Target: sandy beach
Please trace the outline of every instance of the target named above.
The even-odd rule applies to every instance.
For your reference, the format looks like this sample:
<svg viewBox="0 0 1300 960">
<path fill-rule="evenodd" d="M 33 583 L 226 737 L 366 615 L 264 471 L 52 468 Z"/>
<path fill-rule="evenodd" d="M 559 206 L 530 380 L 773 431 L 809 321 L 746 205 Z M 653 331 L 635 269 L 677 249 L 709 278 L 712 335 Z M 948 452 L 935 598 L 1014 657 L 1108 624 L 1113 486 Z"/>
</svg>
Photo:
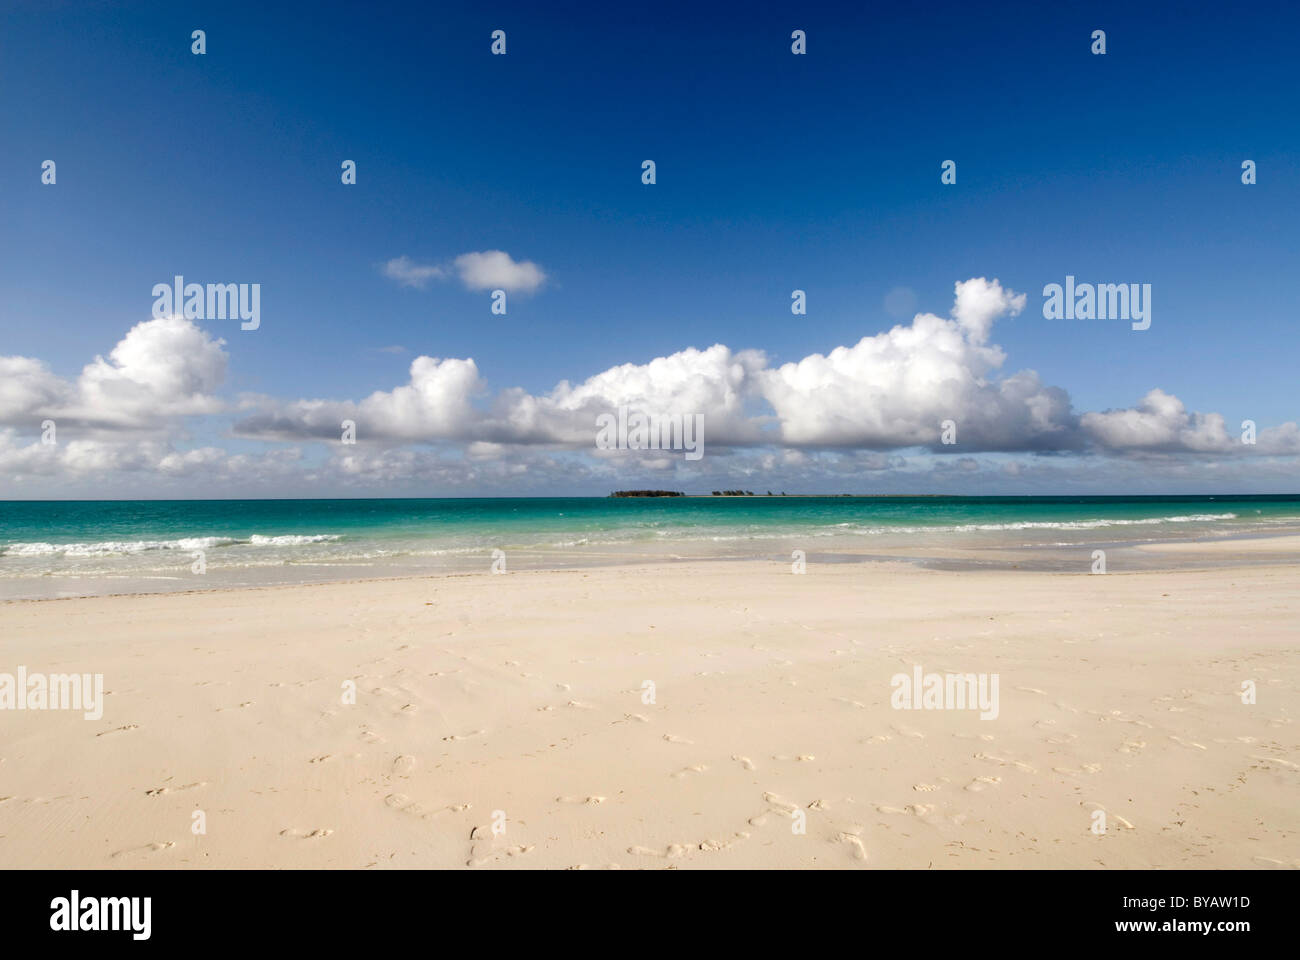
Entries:
<svg viewBox="0 0 1300 960">
<path fill-rule="evenodd" d="M 1297 784 L 1300 570 L 1292 565 L 1105 575 L 928 570 L 900 563 L 819 564 L 810 556 L 806 574 L 763 560 L 680 563 L 0 604 L 0 671 L 103 673 L 105 706 L 97 721 L 67 710 L 0 712 L 0 867 L 621 868 L 1271 868 L 1300 866 Z M 969 709 L 894 709 L 892 676 L 923 671 L 998 675 L 997 717 Z M 1257 703 L 1243 703 L 1242 682 L 1254 681 Z"/>
</svg>

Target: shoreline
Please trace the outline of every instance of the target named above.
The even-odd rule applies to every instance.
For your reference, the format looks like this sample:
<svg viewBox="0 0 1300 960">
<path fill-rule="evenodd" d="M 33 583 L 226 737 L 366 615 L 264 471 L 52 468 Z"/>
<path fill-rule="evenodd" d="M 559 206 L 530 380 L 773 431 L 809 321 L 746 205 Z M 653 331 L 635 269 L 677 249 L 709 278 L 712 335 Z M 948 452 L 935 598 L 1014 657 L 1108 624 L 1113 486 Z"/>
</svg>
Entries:
<svg viewBox="0 0 1300 960">
<path fill-rule="evenodd" d="M 677 553 L 673 548 L 706 545 L 710 540 L 657 541 L 658 551 L 608 550 L 609 544 L 592 545 L 592 550 L 576 547 L 508 547 L 507 557 L 542 558 L 541 565 L 517 565 L 508 572 L 562 572 L 700 562 L 739 561 L 789 565 L 790 559 L 773 551 L 816 544 L 820 549 L 804 550 L 808 564 L 898 563 L 936 570 L 1006 569 L 1067 575 L 1089 570 L 1087 560 L 1093 549 L 1104 549 L 1121 557 L 1135 557 L 1142 566 L 1112 568 L 1107 575 L 1182 570 L 1235 569 L 1244 566 L 1283 564 L 1278 556 L 1289 556 L 1300 565 L 1300 533 L 1243 532 L 1157 541 L 1141 540 L 1095 540 L 1069 544 L 961 544 L 863 547 L 861 540 L 850 535 L 823 537 L 775 536 L 750 538 L 749 543 L 766 545 L 766 549 L 744 552 L 699 554 Z M 106 589 L 56 596 L 0 596 L 0 605 L 113 596 L 127 597 L 240 591 L 284 587 L 479 576 L 491 564 L 490 550 L 479 556 L 482 569 L 450 568 L 378 573 L 372 576 L 334 575 L 261 583 L 223 583 L 210 586 Z M 335 564 L 341 572 L 375 564 L 336 563 L 268 565 L 262 569 L 272 573 L 292 569 L 320 571 Z M 0 591 L 11 584 L 53 584 L 64 578 L 48 574 L 39 577 L 0 579 Z M 103 587 L 116 579 L 140 581 L 148 577 L 89 575 L 75 578 Z M 560 565 L 547 564 L 563 549 L 571 563 Z M 229 568 L 213 567 L 218 575 L 231 575 Z M 1239 557 L 1224 556 L 1236 547 Z M 159 578 L 174 583 L 184 577 Z M 396 570 L 401 564 L 390 563 L 389 570 Z M 250 568 L 237 568 L 241 576 Z M 1070 558 L 1066 567 L 1060 557 Z"/>
</svg>

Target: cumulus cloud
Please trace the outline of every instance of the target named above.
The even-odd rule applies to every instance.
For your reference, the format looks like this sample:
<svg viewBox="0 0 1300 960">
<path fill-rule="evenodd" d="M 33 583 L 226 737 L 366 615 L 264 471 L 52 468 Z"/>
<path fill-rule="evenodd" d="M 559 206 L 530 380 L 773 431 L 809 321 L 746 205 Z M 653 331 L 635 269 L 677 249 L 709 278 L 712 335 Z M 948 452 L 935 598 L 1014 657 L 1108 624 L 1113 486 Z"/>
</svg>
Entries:
<svg viewBox="0 0 1300 960">
<path fill-rule="evenodd" d="M 816 354 L 759 374 L 759 388 L 780 421 L 782 441 L 792 445 L 891 448 L 940 444 L 943 420 L 953 420 L 961 450 L 1025 450 L 1078 448 L 1080 442 L 1068 395 L 1063 390 L 1042 384 L 1034 371 L 1023 371 L 1000 381 L 992 377 L 1006 359 L 1000 348 L 986 344 L 995 319 L 1023 310 L 1025 295 L 1006 290 L 996 281 L 977 278 L 956 284 L 951 320 L 920 313 L 910 322 L 823 355 Z"/>
<path fill-rule="evenodd" d="M 388 260 L 383 266 L 383 274 L 403 286 L 425 289 L 431 282 L 455 275 L 467 289 L 474 291 L 501 289 L 513 293 L 535 293 L 545 282 L 548 276 L 534 261 L 516 261 L 506 252 L 498 250 L 462 253 L 449 264 L 418 264 L 405 255 Z"/>
<path fill-rule="evenodd" d="M 464 253 L 455 259 L 454 264 L 462 282 L 470 290 L 504 289 L 509 292 L 533 293 L 545 282 L 546 275 L 533 261 L 515 261 L 504 250 Z"/>
<path fill-rule="evenodd" d="M 542 445 L 594 448 L 596 417 L 624 407 L 665 415 L 706 413 L 709 444 L 756 443 L 762 441 L 761 421 L 746 417 L 744 400 L 750 381 L 765 362 L 762 354 L 748 350 L 737 355 L 721 344 L 705 350 L 692 348 L 642 364 L 624 364 L 604 371 L 575 386 L 564 380 L 548 393 L 536 396 L 514 387 L 489 398 L 475 361 L 418 357 L 411 364 L 409 382 L 392 390 L 376 392 L 358 403 L 308 399 L 278 406 L 243 419 L 234 427 L 238 435 L 272 440 L 338 436 L 341 419 L 356 420 L 359 438 L 414 441 L 458 440 L 491 444 Z M 478 396 L 488 400 L 481 407 L 473 404 Z"/>
<path fill-rule="evenodd" d="M 1116 452 L 1189 453 L 1239 453 L 1286 454 L 1300 452 L 1300 428 L 1293 422 L 1260 431 L 1253 445 L 1243 443 L 1240 433 L 1229 434 L 1222 414 L 1189 412 L 1179 398 L 1157 388 L 1150 391 L 1135 408 L 1085 413 L 1081 419 L 1083 428 L 1098 447 Z"/>
<path fill-rule="evenodd" d="M 18 356 L 0 357 L 0 423 L 15 423 L 33 419 L 43 411 L 53 410 L 65 403 L 72 392 L 71 385 L 52 373 L 39 360 Z"/>
<path fill-rule="evenodd" d="M 225 405 L 214 393 L 224 380 L 228 360 L 223 340 L 213 338 L 188 319 L 167 316 L 134 325 L 106 358 L 97 355 L 74 382 L 53 375 L 37 360 L 20 357 L 0 357 L 0 373 L 6 374 L 0 384 L 0 423 L 18 424 L 45 417 L 109 430 L 155 428 L 174 418 L 219 413 Z"/>
<path fill-rule="evenodd" d="M 1180 399 L 1157 388 L 1150 391 L 1136 408 L 1087 413 L 1082 418 L 1083 427 L 1095 441 L 1104 447 L 1119 450 L 1187 450 L 1203 452 L 1228 449 L 1232 443 L 1226 432 L 1223 417 L 1218 414 L 1201 415 L 1189 413 Z"/>
<path fill-rule="evenodd" d="M 81 418 L 125 425 L 148 423 L 161 413 L 170 416 L 188 416 L 218 413 L 224 406 L 212 393 L 224 380 L 229 356 L 223 351 L 224 340 L 214 340 L 191 321 L 175 316 L 138 323 L 112 351 L 107 360 L 97 356 L 83 371 L 78 382 L 77 406 Z"/>
<path fill-rule="evenodd" d="M 359 439 L 420 440 L 470 439 L 480 416 L 472 406 L 472 399 L 486 389 L 473 359 L 443 359 L 420 356 L 411 361 L 409 382 L 390 391 L 378 391 L 358 402 L 319 399 L 299 400 L 284 404 L 267 397 L 260 400 L 267 409 L 241 420 L 234 428 L 238 435 L 276 440 L 339 438 L 342 420 L 355 421 Z"/>
<path fill-rule="evenodd" d="M 1097 461 L 1159 463 L 1169 476 L 1187 478 L 1189 458 L 1218 467 L 1254 456 L 1255 476 L 1267 475 L 1265 458 L 1300 455 L 1300 429 L 1294 422 L 1260 430 L 1257 444 L 1244 444 L 1221 414 L 1190 412 L 1176 396 L 1154 388 L 1133 408 L 1076 414 L 1064 389 L 1043 383 L 1033 370 L 1005 373 L 1006 354 L 992 339 L 996 323 L 1023 310 L 1025 297 L 983 277 L 957 283 L 948 317 L 926 313 L 850 344 L 774 366 L 762 352 L 717 344 L 616 366 L 536 394 L 516 387 L 492 388 L 473 358 L 414 357 L 405 383 L 358 398 L 298 399 L 248 395 L 232 406 L 219 396 L 229 362 L 223 344 L 184 318 L 158 318 L 133 326 L 106 357 L 97 356 L 73 379 L 63 379 L 33 357 L 0 357 L 0 476 L 39 485 L 47 478 L 147 475 L 177 490 L 204 483 L 274 491 L 276 483 L 325 483 L 344 488 L 433 482 L 449 489 L 558 489 L 578 483 L 654 486 L 824 486 L 860 489 L 854 478 L 910 475 L 918 469 L 905 451 L 929 448 L 925 477 L 942 485 L 944 477 L 1011 478 L 1023 484 L 1062 482 L 1028 460 L 983 459 L 985 454 L 1072 453 L 1081 475 Z M 621 409 L 666 416 L 703 414 L 706 461 L 691 465 L 678 456 L 595 450 L 598 417 Z M 238 455 L 210 443 L 186 450 L 187 419 L 235 411 L 234 436 L 279 444 L 319 440 L 307 461 L 296 446 Z M 58 422 L 59 444 L 40 444 L 38 425 L 47 416 Z M 343 420 L 355 420 L 357 445 L 338 445 Z M 943 423 L 955 425 L 957 444 L 942 444 Z M 424 276 L 409 261 L 402 276 Z"/>
<path fill-rule="evenodd" d="M 575 385 L 564 380 L 544 395 L 509 387 L 492 396 L 474 361 L 418 357 L 411 365 L 409 383 L 357 402 L 308 400 L 272 405 L 235 425 L 238 434 L 267 440 L 336 437 L 342 419 L 356 419 L 361 438 L 396 441 L 457 441 L 488 445 L 541 445 L 592 450 L 596 417 L 622 407 L 660 415 L 705 414 L 705 442 L 713 448 L 771 446 L 792 450 L 805 448 L 887 450 L 928 446 L 934 453 L 1132 451 L 1255 453 L 1294 452 L 1298 432 L 1293 424 L 1262 431 L 1258 447 L 1245 447 L 1227 434 L 1221 415 L 1188 413 L 1176 398 L 1154 389 L 1137 409 L 1076 415 L 1066 390 L 1045 384 L 1032 369 L 1000 376 L 1006 354 L 989 340 L 997 320 L 1021 312 L 1027 299 L 993 280 L 975 278 L 956 284 L 949 318 L 927 313 L 854 344 L 772 368 L 760 350 L 735 351 L 725 345 L 688 349 L 641 364 L 626 363 L 600 372 Z M 944 421 L 953 421 L 957 444 L 942 444 Z"/>
</svg>

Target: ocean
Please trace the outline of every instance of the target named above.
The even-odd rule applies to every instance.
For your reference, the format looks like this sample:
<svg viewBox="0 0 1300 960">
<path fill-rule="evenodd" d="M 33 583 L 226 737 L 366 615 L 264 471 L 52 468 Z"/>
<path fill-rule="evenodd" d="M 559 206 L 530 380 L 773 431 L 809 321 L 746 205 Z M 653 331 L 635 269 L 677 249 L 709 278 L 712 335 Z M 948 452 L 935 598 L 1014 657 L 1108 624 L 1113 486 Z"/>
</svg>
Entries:
<svg viewBox="0 0 1300 960">
<path fill-rule="evenodd" d="M 0 599 L 150 592 L 411 575 L 488 572 L 495 560 L 505 571 L 691 558 L 761 557 L 788 563 L 794 550 L 804 550 L 808 564 L 894 557 L 937 566 L 1002 565 L 1087 573 L 1092 549 L 1109 549 L 1131 567 L 1187 562 L 1167 554 L 1142 554 L 1143 543 L 1300 534 L 1300 495 L 1252 496 L 1056 497 L 789 497 L 357 499 L 154 501 L 0 501 Z M 1270 563 L 1300 559 L 1274 556 Z"/>
</svg>

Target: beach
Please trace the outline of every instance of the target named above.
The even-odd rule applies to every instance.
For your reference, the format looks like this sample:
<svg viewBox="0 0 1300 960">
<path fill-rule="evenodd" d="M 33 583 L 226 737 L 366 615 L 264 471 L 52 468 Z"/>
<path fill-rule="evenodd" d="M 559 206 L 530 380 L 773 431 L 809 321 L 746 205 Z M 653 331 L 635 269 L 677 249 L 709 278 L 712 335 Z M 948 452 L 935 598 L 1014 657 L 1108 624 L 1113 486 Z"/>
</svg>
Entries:
<svg viewBox="0 0 1300 960">
<path fill-rule="evenodd" d="M 0 603 L 0 671 L 103 674 L 103 712 L 97 720 L 70 709 L 0 712 L 0 867 L 153 868 L 1109 868 L 1293 868 L 1300 865 L 1300 816 L 1297 812 L 1300 571 L 1274 542 L 1239 540 L 1230 554 L 1251 564 L 1089 572 L 1085 553 L 1075 573 L 1012 569 L 940 570 L 903 562 L 824 563 L 809 549 L 803 574 L 787 559 L 670 560 L 563 570 L 514 570 L 343 582 Z M 948 701 L 933 709 L 899 707 L 894 678 L 920 672 L 996 678 L 996 716 Z"/>
</svg>

